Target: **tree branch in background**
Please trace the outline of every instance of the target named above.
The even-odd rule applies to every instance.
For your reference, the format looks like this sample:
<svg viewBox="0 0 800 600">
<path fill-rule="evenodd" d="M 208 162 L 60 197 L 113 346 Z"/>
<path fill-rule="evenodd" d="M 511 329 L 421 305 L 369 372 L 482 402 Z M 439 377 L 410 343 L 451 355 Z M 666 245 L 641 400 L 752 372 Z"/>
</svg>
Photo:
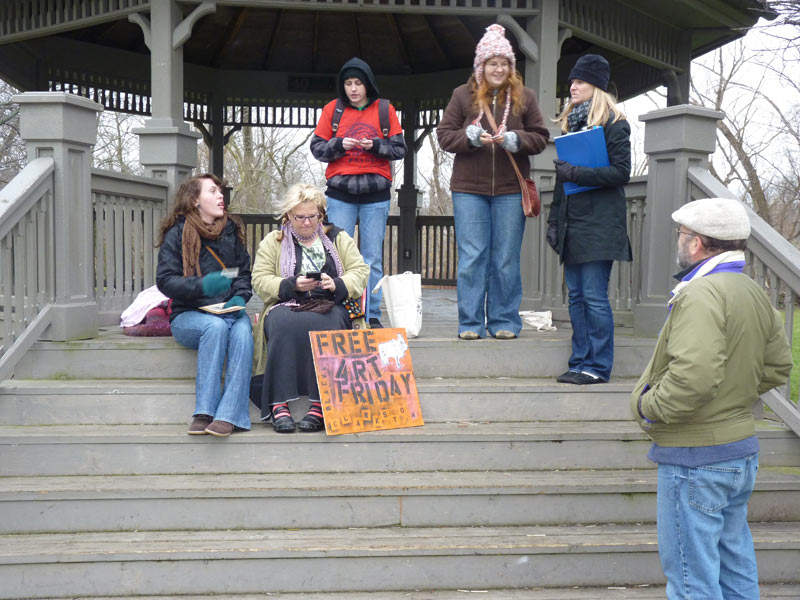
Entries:
<svg viewBox="0 0 800 600">
<path fill-rule="evenodd" d="M 419 172 L 420 178 L 424 181 L 428 194 L 428 200 L 427 207 L 423 207 L 422 214 L 433 215 L 452 215 L 452 200 L 449 187 L 449 182 L 452 171 L 453 155 L 441 149 L 435 135 L 427 135 L 423 147 L 427 146 L 431 154 L 430 172 Z"/>
<path fill-rule="evenodd" d="M 10 100 L 18 91 L 0 79 L 0 188 L 5 186 L 24 166 L 26 162 L 26 151 L 24 141 L 20 138 L 19 123 L 19 106 Z"/>
</svg>

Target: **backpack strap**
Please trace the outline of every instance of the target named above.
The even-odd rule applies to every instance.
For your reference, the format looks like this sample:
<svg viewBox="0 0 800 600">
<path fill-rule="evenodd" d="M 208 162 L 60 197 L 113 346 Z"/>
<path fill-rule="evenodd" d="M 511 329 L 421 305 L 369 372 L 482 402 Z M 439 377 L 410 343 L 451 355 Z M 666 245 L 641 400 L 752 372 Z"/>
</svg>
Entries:
<svg viewBox="0 0 800 600">
<path fill-rule="evenodd" d="M 336 135 L 339 125 L 344 109 L 344 105 L 341 98 L 337 98 L 335 108 L 331 120 L 331 125 L 334 137 Z"/>
<path fill-rule="evenodd" d="M 379 124 L 384 138 L 388 138 L 390 129 L 389 118 L 389 109 L 390 103 L 388 99 L 381 98 L 379 101 Z M 331 120 L 331 126 L 334 137 L 338 130 L 339 124 L 345 108 L 341 98 L 337 98 L 333 114 Z"/>
<path fill-rule="evenodd" d="M 384 138 L 388 138 L 390 126 L 389 125 L 389 106 L 390 104 L 388 99 L 382 98 L 379 101 L 379 121 L 382 133 Z"/>
</svg>

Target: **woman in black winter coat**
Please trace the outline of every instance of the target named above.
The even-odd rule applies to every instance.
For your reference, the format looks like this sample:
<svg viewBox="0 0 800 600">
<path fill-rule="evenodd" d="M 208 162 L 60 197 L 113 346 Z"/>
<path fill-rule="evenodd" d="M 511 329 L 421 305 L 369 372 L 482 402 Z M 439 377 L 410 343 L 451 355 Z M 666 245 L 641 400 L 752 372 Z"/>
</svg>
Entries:
<svg viewBox="0 0 800 600">
<path fill-rule="evenodd" d="M 555 160 L 557 181 L 548 222 L 547 241 L 559 255 L 564 266 L 564 276 L 569 294 L 569 312 L 573 331 L 569 370 L 557 378 L 558 382 L 578 384 L 604 383 L 610 379 L 613 362 L 614 340 L 614 320 L 608 297 L 608 285 L 613 261 L 632 261 L 631 245 L 627 233 L 627 207 L 623 186 L 629 181 L 631 165 L 630 126 L 607 89 L 609 78 L 609 64 L 602 56 L 589 54 L 581 57 L 570 73 L 570 101 L 558 120 L 564 133 L 579 131 L 588 127 L 603 126 L 610 166 L 596 168 L 577 166 L 561 160 Z M 563 182 L 570 182 L 595 188 L 565 196 Z"/>
<path fill-rule="evenodd" d="M 188 431 L 189 435 L 209 434 L 225 437 L 237 429 L 250 429 L 249 391 L 253 351 L 252 327 L 244 308 L 252 293 L 249 255 L 246 250 L 243 226 L 239 220 L 227 213 L 222 196 L 222 183 L 215 175 L 205 174 L 191 178 L 180 186 L 170 212 L 161 225 L 157 274 L 157 286 L 162 293 L 172 299 L 170 319 L 173 337 L 182 345 L 197 350 L 196 402 L 192 422 Z M 213 304 L 222 304 L 231 311 L 214 315 L 201 308 Z M 224 386 L 221 390 L 222 366 L 226 365 Z"/>
</svg>

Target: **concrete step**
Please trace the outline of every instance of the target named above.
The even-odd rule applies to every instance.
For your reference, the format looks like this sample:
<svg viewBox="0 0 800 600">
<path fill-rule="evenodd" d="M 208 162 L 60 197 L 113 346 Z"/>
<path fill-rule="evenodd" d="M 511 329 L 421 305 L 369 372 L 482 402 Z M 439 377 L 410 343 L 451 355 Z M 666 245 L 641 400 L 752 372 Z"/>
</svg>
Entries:
<svg viewBox="0 0 800 600">
<path fill-rule="evenodd" d="M 8 477 L 0 479 L 0 533 L 60 533 L 99 531 L 384 527 L 392 526 L 417 527 L 556 525 L 604 523 L 651 523 L 655 521 L 657 472 L 646 470 L 481 472 L 258 474 L 51 477 Z M 748 512 L 751 521 L 800 521 L 800 471 L 762 466 Z"/>
<path fill-rule="evenodd" d="M 63 380 L 13 379 L 0 383 L 0 425 L 119 424 L 187 424 L 194 409 L 194 379 L 113 380 Z M 629 395 L 635 383 L 634 379 L 615 378 L 606 385 L 582 386 L 556 383 L 553 378 L 482 378 L 417 379 L 423 418 L 429 423 L 457 420 L 476 421 L 519 421 L 624 420 L 630 418 Z M 252 416 L 257 420 L 259 416 L 255 410 Z"/>
<path fill-rule="evenodd" d="M 0 598 L 38 598 L 110 595 L 187 594 L 234 594 L 272 592 L 335 592 L 380 590 L 393 591 L 423 589 L 483 589 L 564 586 L 613 586 L 663 583 L 654 526 L 604 525 L 594 526 L 538 527 L 396 528 L 313 530 L 250 530 L 52 534 L 0 536 L 0 569 L 3 575 Z M 760 567 L 760 580 L 765 583 L 800 583 L 800 523 L 752 523 L 752 531 Z"/>
<path fill-rule="evenodd" d="M 397 592 L 375 591 L 366 592 L 314 593 L 225 594 L 226 600 L 463 600 L 471 598 L 470 594 L 479 594 L 479 598 L 491 600 L 662 600 L 665 596 L 665 588 L 659 585 L 640 584 L 627 586 L 549 588 L 497 589 L 412 590 Z M 786 584 L 761 584 L 760 589 L 761 600 L 795 599 L 800 598 L 800 585 Z M 136 596 L 136 600 L 211 600 L 208 595 L 181 595 L 179 596 Z M 126 600 L 128 596 L 93 597 L 93 600 Z M 53 598 L 44 600 L 57 600 Z"/>
<path fill-rule="evenodd" d="M 659 585 L 642 584 L 627 586 L 550 588 L 492 589 L 419 590 L 396 592 L 374 591 L 366 592 L 312 593 L 225 594 L 226 600 L 463 600 L 471 598 L 470 594 L 479 594 L 478 597 L 490 600 L 649 600 L 657 599 L 663 600 L 665 593 L 664 587 Z M 761 584 L 760 589 L 761 600 L 780 600 L 800 598 L 800 585 L 784 584 Z M 136 600 L 212 600 L 208 595 L 181 595 L 179 596 L 136 596 Z M 95 597 L 91 600 L 123 600 L 130 597 L 114 596 Z"/>
<path fill-rule="evenodd" d="M 571 422 L 491 423 L 456 422 L 430 424 L 419 427 L 337 436 L 318 434 L 276 434 L 269 425 L 255 424 L 253 431 L 236 433 L 228 438 L 186 435 L 186 425 L 122 425 L 0 426 L 0 476 L 127 474 L 328 472 L 467 470 L 521 470 L 649 468 L 645 455 L 650 443 L 633 421 Z M 761 443 L 761 465 L 790 467 L 800 464 L 800 439 L 783 425 L 761 422 L 758 431 Z"/>
<path fill-rule="evenodd" d="M 182 347 L 172 338 L 140 338 L 125 336 L 116 328 L 104 328 L 95 339 L 69 342 L 36 342 L 15 369 L 15 377 L 23 379 L 150 379 L 154 378 L 177 379 L 193 378 L 196 370 L 196 352 Z M 554 377 L 565 371 L 571 348 L 570 337 L 563 332 L 538 332 L 525 330 L 516 340 L 497 340 L 492 338 L 466 342 L 453 336 L 417 338 L 409 341 L 416 376 L 422 378 L 444 377 L 449 378 L 481 376 L 490 377 Z M 637 377 L 645 369 L 656 340 L 634 338 L 620 334 L 616 339 L 614 373 L 615 377 Z"/>
</svg>

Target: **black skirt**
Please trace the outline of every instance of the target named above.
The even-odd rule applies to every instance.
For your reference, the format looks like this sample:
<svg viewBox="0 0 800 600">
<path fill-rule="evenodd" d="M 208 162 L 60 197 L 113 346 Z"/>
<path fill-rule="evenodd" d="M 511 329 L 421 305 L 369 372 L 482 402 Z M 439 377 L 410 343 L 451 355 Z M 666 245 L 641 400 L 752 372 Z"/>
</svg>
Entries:
<svg viewBox="0 0 800 600">
<path fill-rule="evenodd" d="M 310 331 L 352 329 L 352 322 L 342 304 L 336 304 L 328 313 L 322 314 L 311 312 L 294 312 L 288 306 L 279 306 L 271 310 L 264 321 L 264 329 L 267 341 L 267 361 L 264 375 L 261 408 L 262 421 L 271 417 L 271 406 L 305 396 L 313 400 L 319 400 L 319 393 L 313 360 L 309 335 Z"/>
</svg>

